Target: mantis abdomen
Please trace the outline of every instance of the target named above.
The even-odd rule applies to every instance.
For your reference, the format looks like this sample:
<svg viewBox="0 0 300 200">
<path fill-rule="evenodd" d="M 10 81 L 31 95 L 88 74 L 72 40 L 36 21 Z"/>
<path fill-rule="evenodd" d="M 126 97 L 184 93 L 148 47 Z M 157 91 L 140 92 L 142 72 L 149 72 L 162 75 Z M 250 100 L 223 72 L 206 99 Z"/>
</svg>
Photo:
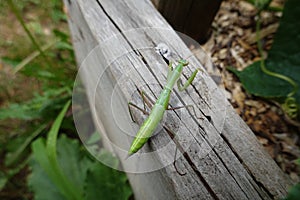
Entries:
<svg viewBox="0 0 300 200">
<path fill-rule="evenodd" d="M 131 145 L 130 149 L 128 153 L 129 156 L 135 153 L 146 143 L 153 133 L 161 120 L 163 117 L 165 111 L 168 106 L 171 90 L 167 88 L 163 88 L 165 89 L 161 92 L 159 100 L 160 99 L 164 99 L 164 101 L 157 101 L 153 107 L 150 114 L 146 120 L 145 120 L 137 134 Z"/>
<path fill-rule="evenodd" d="M 183 67 L 188 65 L 188 62 L 185 60 L 179 60 L 177 65 L 174 69 L 170 61 L 169 68 L 167 78 L 167 82 L 159 97 L 156 102 L 151 111 L 147 119 L 145 120 L 132 143 L 129 151 L 128 152 L 128 156 L 129 156 L 137 152 L 147 141 L 151 136 L 155 130 L 159 123 L 163 117 L 165 111 L 168 107 L 170 96 L 171 91 L 173 88 L 176 82 L 178 87 L 179 91 L 186 89 L 192 82 L 197 74 L 198 70 L 194 71 L 191 76 L 183 86 L 181 86 L 178 80 L 183 71 Z"/>
</svg>

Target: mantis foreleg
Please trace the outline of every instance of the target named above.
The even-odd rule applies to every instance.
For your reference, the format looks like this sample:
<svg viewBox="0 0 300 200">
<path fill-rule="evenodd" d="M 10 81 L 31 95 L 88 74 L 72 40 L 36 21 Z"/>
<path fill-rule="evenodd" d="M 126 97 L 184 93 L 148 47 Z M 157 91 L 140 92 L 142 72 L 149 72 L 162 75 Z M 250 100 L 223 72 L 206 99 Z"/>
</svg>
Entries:
<svg viewBox="0 0 300 200">
<path fill-rule="evenodd" d="M 198 72 L 197 68 L 192 74 L 190 77 L 183 86 L 180 85 L 180 81 L 178 79 L 177 84 L 178 90 L 181 91 L 185 90 L 193 81 L 196 76 L 196 75 Z"/>
</svg>

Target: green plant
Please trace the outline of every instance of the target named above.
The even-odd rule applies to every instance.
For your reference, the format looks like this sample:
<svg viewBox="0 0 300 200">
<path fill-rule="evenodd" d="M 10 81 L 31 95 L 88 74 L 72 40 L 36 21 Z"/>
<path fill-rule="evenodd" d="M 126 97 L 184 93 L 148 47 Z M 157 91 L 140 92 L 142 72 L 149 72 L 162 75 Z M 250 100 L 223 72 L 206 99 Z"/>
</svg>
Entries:
<svg viewBox="0 0 300 200">
<path fill-rule="evenodd" d="M 132 193 L 125 175 L 101 164 L 92 158 L 78 141 L 72 117 L 64 117 L 69 107 L 76 71 L 75 59 L 69 35 L 58 29 L 66 18 L 61 9 L 62 1 L 58 0 L 43 1 L 39 0 L 27 0 L 18 2 L 10 0 L 5 2 L 0 2 L 0 5 L 10 6 L 24 30 L 30 40 L 21 39 L 13 42 L 21 41 L 22 44 L 13 44 L 9 46 L 12 54 L 1 58 L 2 62 L 12 66 L 13 73 L 18 76 L 23 75 L 25 81 L 35 79 L 35 89 L 26 95 L 26 101 L 19 97 L 10 96 L 9 91 L 7 93 L 8 100 L 13 100 L 0 109 L 0 120 L 15 124 L 10 133 L 5 134 L 5 139 L 0 139 L 0 156 L 6 158 L 1 162 L 0 185 L 0 197 L 2 188 L 13 186 L 14 177 L 22 170 L 26 172 L 28 164 L 31 170 L 28 176 L 28 185 L 33 193 L 35 199 L 92 199 L 100 193 L 106 195 L 106 199 L 127 199 Z M 43 35 L 41 23 L 37 20 L 28 24 L 21 14 L 27 7 L 32 7 L 35 12 L 39 12 L 39 6 L 44 10 L 49 10 L 48 14 L 52 20 L 53 31 L 51 35 Z M 102 149 L 98 152 L 113 163 L 118 164 L 118 160 Z M 25 84 L 17 86 L 23 88 Z M 43 139 L 47 135 L 47 140 Z M 117 194 L 114 190 L 119 190 Z M 71 140 L 67 135 L 73 138 Z M 5 87 L 1 88 L 5 91 Z"/>
<path fill-rule="evenodd" d="M 298 200 L 300 196 L 300 183 L 297 184 L 290 189 L 289 192 L 288 196 L 284 199 L 287 200 Z"/>
<path fill-rule="evenodd" d="M 256 6 L 258 10 L 256 24 L 257 44 L 260 55 L 262 59 L 249 66 L 241 72 L 232 68 L 228 68 L 232 71 L 239 77 L 243 85 L 248 92 L 255 95 L 276 100 L 281 104 L 282 108 L 291 118 L 295 119 L 299 118 L 300 95 L 299 87 L 300 81 L 300 73 L 299 69 L 300 65 L 300 59 L 299 54 L 300 50 L 299 46 L 300 38 L 300 24 L 298 19 L 299 17 L 300 5 L 297 0 L 288 0 L 285 6 L 279 28 L 275 36 L 274 42 L 266 60 L 263 59 L 263 52 L 262 41 L 260 40 L 261 18 L 261 11 L 268 9 L 269 11 L 270 0 L 248 0 Z M 299 199 L 300 193 L 300 184 L 298 183 L 290 190 L 286 200 L 294 200 Z M 270 9 L 273 10 L 281 10 L 279 9 Z"/>
<path fill-rule="evenodd" d="M 298 84 L 293 80 L 289 77 L 272 71 L 266 68 L 265 61 L 263 58 L 263 51 L 262 42 L 260 38 L 261 26 L 261 13 L 264 9 L 268 8 L 270 3 L 271 3 L 271 0 L 257 0 L 254 2 L 259 2 L 255 4 L 255 5 L 258 9 L 256 25 L 256 34 L 257 44 L 260 55 L 262 59 L 260 61 L 260 67 L 262 71 L 263 72 L 268 75 L 282 80 L 287 82 L 288 83 L 293 87 L 292 91 L 288 93 L 282 105 L 283 110 L 292 118 L 296 118 L 298 113 L 298 107 L 296 103 L 296 100 L 294 96 L 297 92 L 298 88 Z"/>
<path fill-rule="evenodd" d="M 6 137 L 1 139 L 1 152 L 5 157 L 5 168 L 0 178 L 0 190 L 4 187 L 6 183 L 26 165 L 30 151 L 29 147 L 32 141 L 36 138 L 43 135 L 47 130 L 52 121 L 67 101 L 71 99 L 73 83 L 76 73 L 75 60 L 72 46 L 68 35 L 56 29 L 54 29 L 49 43 L 41 47 L 35 36 L 28 27 L 21 15 L 20 9 L 24 9 L 27 2 L 47 6 L 39 1 L 27 1 L 16 4 L 15 1 L 10 0 L 5 2 L 11 9 L 24 29 L 34 48 L 32 53 L 23 60 L 20 55 L 14 54 L 10 57 L 3 57 L 1 61 L 12 66 L 14 74 L 22 74 L 29 79 L 36 79 L 37 90 L 26 96 L 32 96 L 32 98 L 25 101 L 20 98 L 14 98 L 17 102 L 11 102 L 4 108 L 0 108 L 0 120 L 13 124 L 17 123 L 9 134 L 0 131 L 0 133 Z M 68 125 L 68 130 L 75 133 L 74 127 Z M 58 1 L 52 1 L 56 7 Z M 16 51 L 12 49 L 13 54 L 21 51 Z M 18 166 L 17 163 L 23 163 Z M 71 119 L 68 123 L 72 123 Z M 23 87 L 23 84 L 18 87 Z M 20 50 L 21 48 L 17 45 Z"/>
<path fill-rule="evenodd" d="M 48 134 L 46 143 L 43 138 L 39 138 L 32 143 L 33 156 L 30 165 L 32 172 L 27 182 L 34 192 L 35 199 L 62 199 L 79 200 L 84 199 L 89 200 L 97 199 L 100 195 L 107 199 L 128 199 L 132 194 L 125 174 L 112 169 L 90 158 L 87 152 L 81 148 L 77 140 L 68 139 L 64 134 L 57 141 L 60 126 L 70 104 L 70 102 L 68 102 L 55 120 Z M 116 158 L 110 157 L 114 160 L 118 166 L 118 162 Z"/>
<path fill-rule="evenodd" d="M 295 184 L 292 188 L 291 187 L 288 194 L 286 198 L 284 199 L 287 200 L 298 200 L 300 196 L 300 183 Z M 298 166 L 299 168 L 300 164 L 300 159 L 299 157 L 296 161 L 296 163 Z"/>
<path fill-rule="evenodd" d="M 300 93 L 298 85 L 300 84 L 300 75 L 298 70 L 300 63 L 298 53 L 300 49 L 298 45 L 299 41 L 299 33 L 300 35 L 299 23 L 296 16 L 299 16 L 299 5 L 297 0 L 291 0 L 287 1 L 280 24 L 280 26 L 275 36 L 274 42 L 271 49 L 268 53 L 268 58 L 264 61 L 263 56 L 262 43 L 260 37 L 261 20 L 260 15 L 263 10 L 269 7 L 270 0 L 253 1 L 258 7 L 256 26 L 257 40 L 258 48 L 261 58 L 261 60 L 252 64 L 242 71 L 238 71 L 232 68 L 228 68 L 232 71 L 239 77 L 243 85 L 248 92 L 257 96 L 274 99 L 280 103 L 282 108 L 289 117 L 295 119 L 299 116 L 300 97 Z"/>
</svg>

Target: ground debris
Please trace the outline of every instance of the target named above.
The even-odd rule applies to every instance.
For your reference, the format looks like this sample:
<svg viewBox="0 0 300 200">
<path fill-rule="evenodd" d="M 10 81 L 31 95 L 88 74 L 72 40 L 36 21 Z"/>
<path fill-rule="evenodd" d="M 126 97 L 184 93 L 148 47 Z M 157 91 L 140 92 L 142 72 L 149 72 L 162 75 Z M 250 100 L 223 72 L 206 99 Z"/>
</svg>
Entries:
<svg viewBox="0 0 300 200">
<path fill-rule="evenodd" d="M 260 58 L 256 43 L 255 20 L 257 9 L 246 1 L 232 0 L 224 0 L 218 13 L 213 23 L 213 33 L 210 39 L 203 47 L 210 55 L 215 66 L 222 72 L 223 84 L 228 93 L 227 97 L 237 112 L 245 121 L 256 135 L 259 141 L 283 170 L 296 182 L 300 180 L 300 173 L 299 168 L 295 162 L 300 156 L 299 146 L 300 142 L 299 134 L 300 130 L 286 120 L 282 111 L 277 105 L 270 101 L 258 98 L 246 93 L 238 79 L 225 68 L 229 66 L 242 70 Z M 260 35 L 264 45 L 263 48 L 266 53 L 271 47 L 275 33 L 278 27 L 280 18 L 283 13 L 279 12 L 263 11 L 262 16 L 262 27 Z M 283 7 L 285 1 L 279 0 L 273 0 L 272 5 L 278 7 Z"/>
</svg>

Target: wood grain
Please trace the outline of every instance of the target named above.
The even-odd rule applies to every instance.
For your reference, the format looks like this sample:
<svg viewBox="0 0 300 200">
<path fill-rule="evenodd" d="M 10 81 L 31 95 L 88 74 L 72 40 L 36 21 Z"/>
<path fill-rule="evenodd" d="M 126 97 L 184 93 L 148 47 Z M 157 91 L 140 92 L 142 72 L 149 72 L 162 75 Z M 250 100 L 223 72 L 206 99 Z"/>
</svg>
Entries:
<svg viewBox="0 0 300 200">
<path fill-rule="evenodd" d="M 186 45 L 160 14 L 156 10 L 149 0 L 88 0 L 65 0 L 65 5 L 68 9 L 69 23 L 78 64 L 80 76 L 85 86 L 91 107 L 94 109 L 94 121 L 102 131 L 104 145 L 120 158 L 123 168 L 127 172 L 136 199 L 280 199 L 286 195 L 290 181 L 257 141 L 253 133 L 235 112 L 220 90 L 206 72 L 200 61 L 193 57 Z M 195 113 L 188 109 L 167 111 L 165 123 L 165 128 L 161 128 L 155 136 L 151 138 L 139 154 L 125 160 L 126 153 L 133 138 L 128 135 L 134 136 L 139 128 L 131 121 L 126 104 L 130 101 L 134 102 L 142 107 L 142 101 L 137 92 L 137 87 L 156 98 L 166 81 L 167 65 L 161 56 L 155 51 L 155 47 L 162 42 L 168 45 L 171 50 L 182 58 L 189 58 L 190 66 L 184 71 L 183 82 L 195 68 L 201 68 L 204 72 L 199 72 L 192 85 L 185 91 L 180 93 L 175 89 L 170 102 L 172 106 L 185 105 L 194 105 Z M 184 150 L 176 162 L 178 170 L 187 174 L 181 177 L 176 171 L 173 164 L 176 145 Z M 139 124 L 146 117 L 136 109 L 134 116 Z M 169 136 L 173 134 L 177 134 L 173 141 Z"/>
</svg>

